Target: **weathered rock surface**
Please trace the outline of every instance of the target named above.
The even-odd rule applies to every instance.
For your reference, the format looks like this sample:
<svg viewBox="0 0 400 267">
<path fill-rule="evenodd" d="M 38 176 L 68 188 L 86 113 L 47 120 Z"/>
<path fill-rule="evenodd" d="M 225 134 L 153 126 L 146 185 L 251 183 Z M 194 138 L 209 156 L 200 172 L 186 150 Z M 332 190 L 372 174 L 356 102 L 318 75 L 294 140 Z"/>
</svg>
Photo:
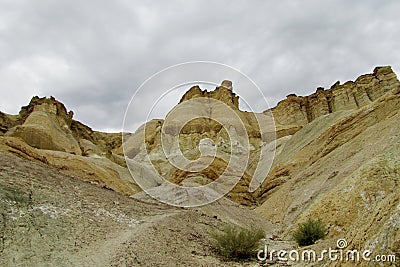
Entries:
<svg viewBox="0 0 400 267">
<path fill-rule="evenodd" d="M 54 114 L 38 109 L 34 111 L 28 116 L 23 124 L 10 129 L 6 134 L 7 136 L 18 137 L 24 140 L 28 144 L 35 148 L 51 150 L 61 151 L 78 155 L 82 154 L 78 143 L 74 137 L 66 124 L 61 126 L 56 122 Z"/>
<path fill-rule="evenodd" d="M 211 164 L 205 169 L 198 172 L 193 172 L 182 170 L 176 170 L 171 176 L 170 181 L 177 184 L 182 185 L 188 186 L 193 185 L 205 185 L 221 177 L 224 172 L 227 171 L 228 163 L 222 159 L 218 158 L 214 158 Z M 255 205 L 255 199 L 253 195 L 248 192 L 248 190 L 251 179 L 250 175 L 245 172 L 239 181 L 236 185 L 227 195 L 227 197 L 242 205 L 251 206 Z M 234 173 L 238 173 L 240 170 L 229 170 Z"/>
<path fill-rule="evenodd" d="M 195 180 L 203 184 L 216 179 L 227 167 L 230 160 L 230 155 L 258 154 L 259 147 L 275 138 L 275 130 L 272 118 L 262 114 L 256 114 L 239 110 L 238 103 L 238 98 L 232 90 L 232 83 L 228 81 L 223 81 L 221 86 L 210 92 L 201 89 L 197 86 L 190 88 L 184 95 L 179 104 L 168 113 L 165 120 L 153 120 L 143 125 L 132 135 L 126 138 L 124 146 L 126 154 L 129 158 L 134 159 L 144 165 L 152 164 L 161 176 L 177 184 Z M 182 172 L 169 161 L 167 155 L 177 155 L 176 147 L 169 146 L 176 136 L 179 140 L 179 149 L 187 159 L 194 160 L 200 157 L 201 152 L 211 156 L 214 148 L 216 159 L 210 168 L 198 173 L 196 178 L 189 172 Z M 228 196 L 233 200 L 246 205 L 255 205 L 254 196 L 247 190 L 252 172 L 243 174 L 242 180 Z M 244 166 L 232 166 L 239 170 Z M 147 156 L 152 162 L 147 162 Z M 258 155 L 252 155 L 253 159 Z"/>
<path fill-rule="evenodd" d="M 124 158 L 112 151 L 121 146 L 122 140 L 122 133 L 112 134 L 97 132 L 79 122 L 73 120 L 73 112 L 67 110 L 63 104 L 52 97 L 48 98 L 33 97 L 28 106 L 22 107 L 18 115 L 0 114 L 0 125 L 4 135 L 0 141 L 1 152 L 9 153 L 32 160 L 42 162 L 67 174 L 75 176 L 103 187 L 128 195 L 136 193 L 141 190 L 134 182 L 126 166 Z"/>
<path fill-rule="evenodd" d="M 91 142 L 101 150 L 103 154 L 108 155 L 116 151 L 121 147 L 122 141 L 122 133 L 106 133 L 95 131 L 91 128 L 85 125 L 78 121 L 72 120 L 71 125 L 71 130 L 76 140 L 81 140 L 83 139 Z"/>
<path fill-rule="evenodd" d="M 370 249 L 377 253 L 394 253 L 395 242 L 400 236 L 399 227 L 400 223 L 399 194 L 400 172 L 398 166 L 400 155 L 400 87 L 397 87 L 371 103 L 353 112 L 344 111 L 335 113 L 316 119 L 295 134 L 289 139 L 275 161 L 275 166 L 265 181 L 259 194 L 259 201 L 264 203 L 255 210 L 267 219 L 282 226 L 283 231 L 282 236 L 290 239 L 294 228 L 309 217 L 322 219 L 329 227 L 328 239 L 314 246 L 321 249 L 334 245 L 338 238 L 345 238 L 349 243 L 349 248 L 358 249 Z"/>
<path fill-rule="evenodd" d="M 82 266 L 175 265 L 236 266 L 240 264 L 221 262 L 210 248 L 207 232 L 210 228 L 220 228 L 227 222 L 245 226 L 252 224 L 263 227 L 277 239 L 287 239 L 273 244 L 279 249 L 291 243 L 292 234 L 297 225 L 309 218 L 321 218 L 329 230 L 327 238 L 310 247 L 319 250 L 335 247 L 337 238 L 346 238 L 349 249 L 370 249 L 376 254 L 400 254 L 400 170 L 400 84 L 390 67 L 377 67 L 372 74 L 362 75 L 353 82 L 337 83 L 327 90 L 320 88 L 313 95 L 301 97 L 292 94 L 263 115 L 240 111 L 238 107 L 238 97 L 232 92 L 232 83 L 226 80 L 212 92 L 203 91 L 198 87 L 192 87 L 182 98 L 180 104 L 203 98 L 208 115 L 222 113 L 220 107 L 211 104 L 212 99 L 220 101 L 229 107 L 237 115 L 249 137 L 247 148 L 242 142 L 243 133 L 236 121 L 228 121 L 228 128 L 239 137 L 239 142 L 230 146 L 227 131 L 215 120 L 204 118 L 193 120 L 181 127 L 180 122 L 189 117 L 191 111 L 198 111 L 196 106 L 177 106 L 171 123 L 162 131 L 168 120 L 154 120 L 146 123 L 133 134 L 124 135 L 126 156 L 145 165 L 147 156 L 160 174 L 176 184 L 191 186 L 209 183 L 216 180 L 228 167 L 229 157 L 250 151 L 250 157 L 241 180 L 227 196 L 236 203 L 224 198 L 214 204 L 191 210 L 167 207 L 150 198 L 134 183 L 124 162 L 121 135 L 97 132 L 72 118 L 73 114 L 54 98 L 36 98 L 17 115 L 0 114 L 0 250 L 2 254 L 0 265 L 71 265 Z M 213 158 L 209 167 L 199 171 L 180 170 L 168 161 L 161 143 L 162 133 L 167 140 L 179 133 L 179 146 L 187 159 L 196 160 L 203 152 L 204 160 Z M 270 174 L 255 179 L 262 186 L 253 192 L 249 192 L 250 180 L 256 176 L 256 168 L 265 151 L 276 151 Z M 257 119 L 268 117 L 274 115 L 276 124 L 257 125 Z M 227 170 L 234 174 L 242 166 L 236 164 Z M 342 266 L 342 262 L 324 262 L 320 265 Z M 254 211 L 237 205 L 257 206 Z"/>
<path fill-rule="evenodd" d="M 209 92 L 206 90 L 201 90 L 200 86 L 195 86 L 193 87 L 183 95 L 180 101 L 180 103 L 187 100 L 195 98 L 202 97 L 210 98 L 218 100 L 226 104 L 234 107 L 238 109 L 239 107 L 239 98 L 232 90 L 232 82 L 226 80 L 221 83 L 221 86 L 219 86 L 214 90 Z"/>
<path fill-rule="evenodd" d="M 46 97 L 40 98 L 35 95 L 27 106 L 22 107 L 18 115 L 9 115 L 0 112 L 0 133 L 21 138 L 31 145 L 37 148 L 61 151 L 78 154 L 82 153 L 81 149 L 79 145 L 80 140 L 88 140 L 81 144 L 88 145 L 87 141 L 91 142 L 101 150 L 95 152 L 106 155 L 109 154 L 115 149 L 121 146 L 122 140 L 121 133 L 103 133 L 94 131 L 89 127 L 73 119 L 73 111 L 67 111 L 65 106 L 53 97 L 47 98 Z"/>
<path fill-rule="evenodd" d="M 397 79 L 396 75 L 389 65 L 384 67 L 376 67 L 372 74 L 366 74 L 359 77 L 354 81 L 348 81 L 342 85 L 337 81 L 330 89 L 326 90 L 322 88 L 318 88 L 315 93 L 308 96 L 297 96 L 293 94 L 288 95 L 286 99 L 279 102 L 277 106 L 271 109 L 273 115 L 278 129 L 282 126 L 290 126 L 299 128 L 319 117 L 325 115 L 338 111 L 345 110 L 354 110 L 366 106 L 394 88 L 398 87 L 400 83 Z"/>
<path fill-rule="evenodd" d="M 7 131 L 6 135 L 21 138 L 28 144 L 36 148 L 61 151 L 81 155 L 81 150 L 77 141 L 73 136 L 70 128 L 72 120 L 73 112 L 68 112 L 63 104 L 53 98 L 49 98 L 51 99 L 34 97 L 28 106 L 22 107 L 17 120 L 22 123 L 12 128 Z"/>
<path fill-rule="evenodd" d="M 0 139 L 0 150 L 1 154 L 13 155 L 33 161 L 43 163 L 54 169 L 66 174 L 76 177 L 100 187 L 107 188 L 129 196 L 142 190 L 134 183 L 134 182 L 129 172 L 126 168 L 119 165 L 104 157 L 86 157 L 58 151 L 37 149 L 30 146 L 20 139 L 13 137 L 4 137 Z"/>
<path fill-rule="evenodd" d="M 4 135 L 5 131 L 6 132 L 16 124 L 14 116 L 6 114 L 0 111 L 0 135 Z"/>
<path fill-rule="evenodd" d="M 253 212 L 227 200 L 221 200 L 206 207 L 195 209 L 180 209 L 156 202 L 145 194 L 138 194 L 131 198 L 107 189 L 97 187 L 60 172 L 43 164 L 9 155 L 0 154 L 0 266 L 174 266 L 178 265 L 191 266 L 254 266 L 256 262 L 239 263 L 226 261 L 218 256 L 211 246 L 212 241 L 208 232 L 222 230 L 225 224 L 233 222 L 239 225 L 248 227 L 255 224 L 265 229 L 270 236 L 274 231 L 273 225 Z"/>
</svg>

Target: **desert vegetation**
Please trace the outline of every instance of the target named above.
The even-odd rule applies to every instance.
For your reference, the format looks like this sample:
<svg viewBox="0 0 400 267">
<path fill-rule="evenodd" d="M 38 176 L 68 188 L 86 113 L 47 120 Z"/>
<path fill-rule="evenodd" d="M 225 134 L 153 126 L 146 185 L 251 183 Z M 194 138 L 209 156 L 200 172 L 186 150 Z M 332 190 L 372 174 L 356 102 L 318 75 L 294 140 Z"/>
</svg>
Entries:
<svg viewBox="0 0 400 267">
<path fill-rule="evenodd" d="M 213 232 L 210 234 L 214 241 L 214 246 L 220 255 L 226 258 L 235 260 L 246 259 L 254 257 L 256 248 L 258 247 L 260 239 L 262 239 L 265 235 L 264 231 L 261 229 L 253 226 L 249 228 L 242 228 L 231 224 L 227 224 L 224 228 L 222 232 Z"/>
<path fill-rule="evenodd" d="M 293 237 L 297 243 L 301 246 L 305 246 L 315 244 L 316 241 L 325 237 L 327 233 L 327 228 L 321 219 L 314 220 L 310 218 L 305 222 L 301 224 L 300 224 L 296 231 L 294 232 Z"/>
</svg>

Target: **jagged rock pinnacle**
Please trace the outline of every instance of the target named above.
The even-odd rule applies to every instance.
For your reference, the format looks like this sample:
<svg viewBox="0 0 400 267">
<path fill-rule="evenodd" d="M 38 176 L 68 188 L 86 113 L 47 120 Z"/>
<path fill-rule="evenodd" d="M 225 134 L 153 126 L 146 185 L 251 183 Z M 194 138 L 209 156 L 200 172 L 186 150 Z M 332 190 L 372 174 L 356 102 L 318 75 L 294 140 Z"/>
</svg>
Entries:
<svg viewBox="0 0 400 267">
<path fill-rule="evenodd" d="M 233 89 L 232 85 L 232 81 L 226 80 L 225 80 L 221 83 L 221 87 L 222 86 L 226 88 L 231 90 Z"/>
<path fill-rule="evenodd" d="M 232 82 L 228 80 L 224 80 L 221 84 L 221 85 L 215 88 L 215 90 L 208 92 L 205 90 L 201 90 L 201 88 L 197 85 L 190 88 L 183 96 L 180 101 L 180 103 L 187 100 L 199 97 L 206 97 L 215 99 L 220 101 L 230 106 L 232 106 L 236 108 L 239 108 L 239 97 L 232 91 L 233 85 L 232 87 Z"/>
</svg>

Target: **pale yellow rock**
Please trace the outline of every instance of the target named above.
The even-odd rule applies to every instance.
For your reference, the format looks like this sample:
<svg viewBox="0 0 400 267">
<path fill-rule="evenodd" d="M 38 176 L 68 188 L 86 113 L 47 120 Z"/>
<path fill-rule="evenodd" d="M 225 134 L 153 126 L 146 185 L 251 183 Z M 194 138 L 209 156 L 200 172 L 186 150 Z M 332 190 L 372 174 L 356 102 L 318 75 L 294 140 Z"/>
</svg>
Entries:
<svg viewBox="0 0 400 267">
<path fill-rule="evenodd" d="M 94 144 L 90 141 L 86 139 L 80 139 L 79 142 L 80 147 L 82 150 L 82 154 L 86 156 L 97 157 L 105 156 L 103 151 L 96 145 Z"/>
<path fill-rule="evenodd" d="M 0 153 L 11 154 L 34 161 L 38 161 L 69 175 L 94 184 L 129 196 L 142 190 L 136 185 L 127 168 L 121 166 L 104 157 L 100 158 L 86 157 L 59 151 L 37 149 L 30 146 L 20 139 L 13 137 L 0 137 Z"/>
<path fill-rule="evenodd" d="M 340 82 L 335 83 L 330 89 L 326 90 L 322 88 L 318 88 L 316 92 L 308 96 L 297 96 L 293 94 L 288 95 L 286 99 L 279 102 L 278 105 L 270 110 L 272 113 L 277 124 L 278 130 L 283 127 L 290 125 L 293 130 L 296 125 L 298 130 L 303 126 L 317 118 L 324 115 L 343 110 L 355 110 L 367 105 L 374 101 L 388 92 L 398 87 L 400 83 L 397 79 L 396 75 L 389 66 L 375 68 L 372 74 L 366 74 L 359 77 L 354 81 L 349 81 L 341 85 Z"/>
<path fill-rule="evenodd" d="M 80 156 L 81 151 L 78 143 L 70 131 L 67 127 L 62 127 L 56 122 L 52 115 L 44 111 L 37 110 L 31 113 L 25 121 L 23 125 L 17 126 L 9 130 L 6 134 L 8 136 L 18 137 L 24 140 L 28 144 L 34 147 L 42 149 L 62 151 L 75 154 Z"/>
<path fill-rule="evenodd" d="M 321 218 L 329 227 L 329 235 L 327 240 L 314 246 L 321 248 L 333 243 L 339 238 L 346 238 L 353 248 L 371 248 L 375 251 L 390 251 L 394 243 L 399 237 L 400 212 L 398 208 L 399 203 L 399 187 L 400 179 L 398 166 L 400 155 L 400 88 L 396 88 L 369 104 L 354 112 L 337 113 L 325 117 L 321 117 L 308 125 L 291 137 L 276 160 L 274 168 L 263 184 L 259 199 L 263 204 L 255 210 L 265 218 L 280 225 L 284 231 L 281 235 L 289 239 L 297 225 L 309 218 Z M 373 245 L 379 243 L 379 248 Z"/>
</svg>

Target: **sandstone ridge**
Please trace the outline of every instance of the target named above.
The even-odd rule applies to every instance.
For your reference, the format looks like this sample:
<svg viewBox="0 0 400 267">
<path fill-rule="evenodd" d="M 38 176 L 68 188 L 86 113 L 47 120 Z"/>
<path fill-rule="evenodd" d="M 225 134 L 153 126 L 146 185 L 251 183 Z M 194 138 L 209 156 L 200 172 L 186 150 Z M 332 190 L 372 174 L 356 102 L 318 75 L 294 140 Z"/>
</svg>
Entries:
<svg viewBox="0 0 400 267">
<path fill-rule="evenodd" d="M 18 115 L 10 115 L 0 112 L 0 151 L 19 156 L 30 160 L 42 162 L 67 174 L 79 177 L 84 180 L 127 195 L 140 191 L 127 170 L 123 157 L 115 152 L 122 144 L 121 133 L 105 133 L 94 131 L 89 127 L 73 119 L 73 112 L 68 110 L 61 102 L 52 97 L 48 98 L 34 96 L 27 106 L 22 107 Z"/>
<path fill-rule="evenodd" d="M 207 90 L 203 90 L 198 86 L 194 86 L 189 89 L 182 97 L 179 103 L 181 103 L 184 101 L 195 98 L 200 97 L 212 98 L 220 101 L 237 109 L 239 109 L 239 98 L 233 91 L 232 82 L 227 80 L 224 80 L 215 90 L 208 92 Z"/>
<path fill-rule="evenodd" d="M 353 82 L 336 83 L 328 90 L 319 87 L 311 96 L 298 96 L 291 94 L 272 109 L 260 114 L 240 111 L 238 107 L 238 96 L 232 91 L 232 82 L 224 81 L 211 93 L 194 86 L 182 97 L 180 104 L 199 97 L 206 106 L 206 114 L 218 114 L 222 111 L 212 105 L 210 99 L 215 99 L 229 105 L 242 122 L 249 136 L 248 148 L 237 142 L 230 145 L 227 132 L 210 117 L 191 121 L 179 129 L 179 125 L 196 107 L 177 105 L 166 118 L 148 121 L 133 134 L 125 134 L 123 145 L 121 133 L 112 134 L 98 132 L 72 118 L 74 113 L 54 98 L 34 98 L 18 115 L 0 114 L 0 236 L 1 266 L 17 265 L 124 266 L 175 266 L 179 263 L 188 266 L 243 266 L 238 264 L 222 262 L 210 248 L 209 230 L 221 229 L 228 223 L 249 227 L 253 225 L 265 228 L 271 247 L 278 250 L 296 249 L 292 234 L 299 224 L 310 218 L 322 220 L 328 229 L 328 237 L 307 248 L 319 251 L 335 246 L 339 238 L 347 239 L 349 250 L 372 250 L 374 255 L 400 255 L 400 84 L 390 67 L 376 67 L 372 74 L 362 75 Z M 240 167 L 246 167 L 241 179 L 229 194 L 212 204 L 192 209 L 173 208 L 152 199 L 136 185 L 126 166 L 124 157 L 137 161 L 144 170 L 149 162 L 166 180 L 184 186 L 196 186 L 216 181 L 225 170 L 236 174 Z M 175 114 L 164 138 L 179 134 L 179 147 L 186 159 L 197 159 L 202 151 L 207 155 L 197 162 L 213 160 L 208 168 L 198 171 L 177 169 L 166 158 L 161 142 L 162 129 L 171 114 Z M 256 175 L 255 169 L 265 152 L 274 151 L 271 170 L 262 177 L 257 177 L 259 188 L 251 193 L 248 188 Z M 230 167 L 230 156 L 239 156 L 250 151 L 249 162 L 237 161 Z M 269 118 L 274 115 L 276 124 L 257 126 L 257 118 Z M 321 262 L 318 266 L 353 266 L 354 262 Z M 227 127 L 239 136 L 244 136 L 236 122 L 228 120 Z M 248 266 L 255 266 L 257 262 L 250 262 Z"/>
<path fill-rule="evenodd" d="M 397 79 L 396 75 L 390 66 L 384 66 L 375 68 L 372 74 L 366 74 L 359 77 L 354 81 L 349 81 L 343 84 L 338 81 L 327 90 L 323 88 L 319 87 L 316 92 L 308 96 L 298 96 L 295 94 L 289 94 L 286 99 L 279 102 L 276 107 L 271 109 L 275 122 L 279 125 L 290 125 L 303 126 L 321 116 L 329 114 L 337 111 L 358 109 L 369 104 L 394 88 L 398 87 L 400 83 Z"/>
<path fill-rule="evenodd" d="M 121 144 L 121 133 L 111 134 L 113 133 L 104 133 L 95 131 L 80 122 L 73 119 L 74 111 L 68 111 L 64 104 L 52 97 L 47 98 L 43 97 L 34 96 L 28 105 L 22 107 L 18 115 L 11 115 L 0 112 L 0 134 L 11 136 L 20 137 L 32 146 L 41 149 L 45 149 L 61 151 L 77 154 L 89 154 L 95 151 L 99 154 L 110 154 L 113 149 L 118 148 Z M 69 141 L 66 143 L 61 142 L 66 136 Z M 31 128 L 33 133 L 29 132 Z"/>
</svg>

